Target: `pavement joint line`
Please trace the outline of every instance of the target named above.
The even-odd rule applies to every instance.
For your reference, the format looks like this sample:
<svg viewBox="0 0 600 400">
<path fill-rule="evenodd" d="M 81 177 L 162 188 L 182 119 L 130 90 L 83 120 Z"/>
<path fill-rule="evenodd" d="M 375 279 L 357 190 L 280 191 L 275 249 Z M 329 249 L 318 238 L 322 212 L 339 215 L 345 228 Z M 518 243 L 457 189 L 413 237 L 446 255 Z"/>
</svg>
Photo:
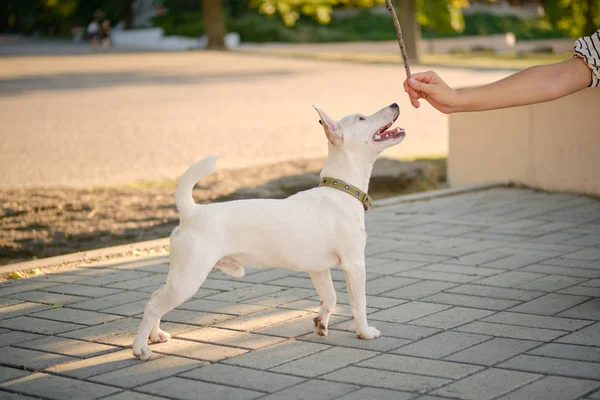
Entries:
<svg viewBox="0 0 600 400">
<path fill-rule="evenodd" d="M 175 376 L 181 379 L 183 379 L 194 382 L 203 382 L 221 386 L 231 387 L 232 388 L 239 389 L 241 388 L 246 390 L 250 390 L 265 394 L 270 394 L 270 392 L 267 392 L 263 390 L 257 389 L 249 389 L 245 387 L 235 386 L 232 384 L 221 382 L 215 383 L 217 382 L 207 380 L 191 378 L 184 376 L 180 376 L 180 374 L 171 376 L 163 379 L 167 379 Z M 290 387 L 287 387 L 283 389 L 286 389 Z M 269 371 L 264 371 L 267 372 L 271 372 Z M 197 368 L 201 368 L 203 367 L 199 367 Z M 185 373 L 184 371 L 182 374 Z M 188 372 L 190 371 L 185 371 Z M 299 382 L 302 383 L 304 382 Z"/>
</svg>

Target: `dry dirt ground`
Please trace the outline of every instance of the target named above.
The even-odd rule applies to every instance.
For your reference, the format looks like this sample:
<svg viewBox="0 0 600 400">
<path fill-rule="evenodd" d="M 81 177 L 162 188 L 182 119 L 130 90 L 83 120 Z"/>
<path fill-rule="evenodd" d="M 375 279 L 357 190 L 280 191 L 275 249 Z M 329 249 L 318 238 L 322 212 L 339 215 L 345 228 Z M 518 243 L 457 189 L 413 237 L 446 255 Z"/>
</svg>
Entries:
<svg viewBox="0 0 600 400">
<path fill-rule="evenodd" d="M 81 189 L 67 188 L 0 189 L 0 265 L 141 241 L 167 237 L 179 221 L 174 203 L 175 181 L 164 181 L 124 186 Z M 217 171 L 202 180 L 196 187 L 194 195 L 197 202 L 202 203 L 242 198 L 282 198 L 314 186 L 318 183 L 318 172 L 324 163 L 322 159 L 285 162 L 237 170 Z M 440 183 L 445 181 L 445 160 L 405 162 L 388 159 L 379 159 L 375 164 L 370 192 L 376 198 L 438 188 Z"/>
</svg>

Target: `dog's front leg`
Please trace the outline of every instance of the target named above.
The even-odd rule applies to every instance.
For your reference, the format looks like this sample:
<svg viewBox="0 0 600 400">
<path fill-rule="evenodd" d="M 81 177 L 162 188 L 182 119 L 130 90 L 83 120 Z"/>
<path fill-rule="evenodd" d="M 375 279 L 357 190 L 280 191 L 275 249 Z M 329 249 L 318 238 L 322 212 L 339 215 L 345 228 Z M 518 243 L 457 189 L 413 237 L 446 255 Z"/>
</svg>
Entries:
<svg viewBox="0 0 600 400">
<path fill-rule="evenodd" d="M 315 332 L 318 336 L 327 336 L 328 332 L 328 323 L 330 316 L 336 305 L 336 295 L 331 276 L 330 269 L 318 272 L 311 272 L 310 275 L 314 285 L 318 292 L 320 297 L 320 310 L 318 316 L 313 319 Z"/>
<path fill-rule="evenodd" d="M 368 326 L 366 314 L 366 293 L 365 289 L 366 281 L 366 275 L 364 258 L 360 261 L 352 262 L 346 262 L 342 261 L 342 268 L 345 274 L 349 300 L 351 307 L 357 334 L 359 339 L 374 339 L 381 335 L 380 331 L 373 327 Z"/>
</svg>

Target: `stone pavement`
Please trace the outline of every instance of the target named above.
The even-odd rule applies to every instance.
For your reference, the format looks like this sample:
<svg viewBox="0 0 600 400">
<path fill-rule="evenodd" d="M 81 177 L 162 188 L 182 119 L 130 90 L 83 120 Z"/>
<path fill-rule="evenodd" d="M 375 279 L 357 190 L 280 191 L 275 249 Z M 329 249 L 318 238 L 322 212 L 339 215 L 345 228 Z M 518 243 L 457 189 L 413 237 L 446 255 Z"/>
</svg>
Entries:
<svg viewBox="0 0 600 400">
<path fill-rule="evenodd" d="M 383 337 L 370 341 L 358 340 L 353 330 L 342 271 L 333 271 L 339 305 L 331 322 L 329 338 L 317 337 L 312 331 L 312 319 L 320 301 L 307 274 L 275 269 L 249 269 L 248 275 L 238 280 L 213 271 L 196 296 L 164 317 L 163 328 L 174 335 L 170 342 L 152 345 L 154 359 L 144 363 L 133 358 L 129 349 L 144 305 L 151 293 L 165 282 L 168 265 L 167 257 L 119 259 L 3 284 L 0 288 L 0 399 L 42 398 L 53 399 L 288 399 L 474 399 L 600 399 L 600 201 L 571 195 L 542 193 L 529 190 L 499 188 L 428 200 L 403 203 L 377 208 L 368 214 L 367 273 L 368 310 L 370 323 L 382 331 Z"/>
</svg>

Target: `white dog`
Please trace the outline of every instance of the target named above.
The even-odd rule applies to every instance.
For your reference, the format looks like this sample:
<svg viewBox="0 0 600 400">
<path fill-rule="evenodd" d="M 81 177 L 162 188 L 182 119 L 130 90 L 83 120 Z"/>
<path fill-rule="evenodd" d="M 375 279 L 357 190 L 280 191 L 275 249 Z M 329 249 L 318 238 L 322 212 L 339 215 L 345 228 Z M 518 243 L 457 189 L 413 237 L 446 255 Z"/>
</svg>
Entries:
<svg viewBox="0 0 600 400">
<path fill-rule="evenodd" d="M 321 307 L 318 315 L 314 320 L 316 334 L 326 336 L 329 318 L 336 305 L 336 296 L 330 273 L 331 268 L 340 265 L 346 277 L 349 298 L 358 338 L 372 339 L 380 336 L 380 332 L 367 324 L 365 285 L 366 281 L 365 254 L 366 236 L 364 214 L 370 207 L 370 198 L 366 194 L 374 160 L 383 150 L 402 141 L 406 133 L 400 128 L 388 129 L 399 116 L 399 106 L 393 103 L 370 116 L 353 114 L 336 121 L 317 108 L 329 145 L 329 154 L 321 174 L 322 186 L 298 193 L 284 200 L 266 199 L 243 200 L 205 205 L 194 204 L 192 190 L 197 181 L 215 170 L 216 157 L 208 157 L 191 166 L 181 178 L 176 191 L 176 202 L 180 215 L 180 226 L 175 229 L 170 238 L 170 269 L 166 284 L 155 292 L 146 306 L 144 315 L 133 345 L 133 355 L 145 361 L 153 355 L 147 342 L 164 342 L 171 336 L 159 328 L 160 318 L 195 294 L 214 266 L 231 276 L 240 277 L 244 275 L 244 265 L 276 267 L 308 272 L 319 294 Z"/>
</svg>

